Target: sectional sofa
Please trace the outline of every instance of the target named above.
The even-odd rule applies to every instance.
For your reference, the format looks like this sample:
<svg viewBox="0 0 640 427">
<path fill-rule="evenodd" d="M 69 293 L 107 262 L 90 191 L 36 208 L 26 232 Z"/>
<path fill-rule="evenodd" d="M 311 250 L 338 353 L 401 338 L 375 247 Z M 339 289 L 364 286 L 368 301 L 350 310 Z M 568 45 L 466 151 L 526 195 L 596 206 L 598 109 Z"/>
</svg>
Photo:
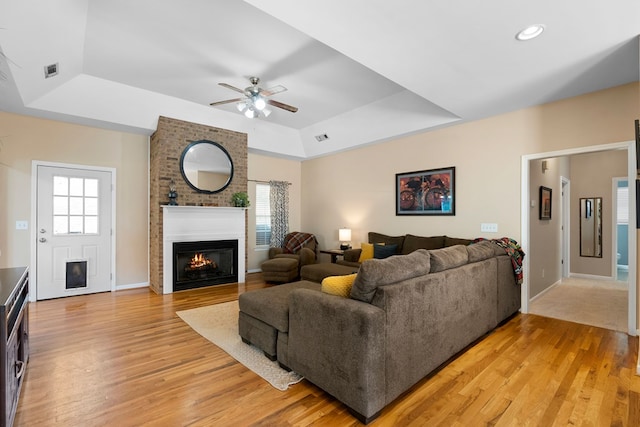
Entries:
<svg viewBox="0 0 640 427">
<path fill-rule="evenodd" d="M 365 424 L 377 417 L 384 407 L 425 377 L 518 311 L 520 304 L 520 290 L 515 277 L 512 261 L 503 248 L 488 240 L 470 245 L 455 245 L 438 249 L 416 249 L 407 254 L 367 260 L 362 263 L 345 298 L 323 291 L 323 285 L 308 280 L 240 294 L 240 334 L 243 340 L 268 349 L 281 364 L 300 374 L 345 404 L 354 415 Z"/>
</svg>

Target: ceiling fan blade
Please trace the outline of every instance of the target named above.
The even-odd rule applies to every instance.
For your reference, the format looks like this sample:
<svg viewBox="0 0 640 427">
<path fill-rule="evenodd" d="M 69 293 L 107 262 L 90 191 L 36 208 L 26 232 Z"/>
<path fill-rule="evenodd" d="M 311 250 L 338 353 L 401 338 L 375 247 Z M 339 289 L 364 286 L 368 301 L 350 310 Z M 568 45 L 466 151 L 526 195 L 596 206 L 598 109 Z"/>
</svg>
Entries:
<svg viewBox="0 0 640 427">
<path fill-rule="evenodd" d="M 245 98 L 238 98 L 234 99 L 231 99 L 222 101 L 214 102 L 213 102 L 208 105 L 212 106 L 226 104 L 234 102 L 238 102 L 243 100 Z"/>
<path fill-rule="evenodd" d="M 266 97 L 267 96 L 271 96 L 271 95 L 283 92 L 287 90 L 287 88 L 281 85 L 278 85 L 271 88 L 263 90 L 261 90 L 260 94 Z"/>
<path fill-rule="evenodd" d="M 240 93 L 245 94 L 245 90 L 235 87 L 226 83 L 218 83 L 219 85 L 235 91 Z"/>
<path fill-rule="evenodd" d="M 278 108 L 280 108 L 291 112 L 294 113 L 298 111 L 298 109 L 299 108 L 270 99 L 266 101 L 268 104 Z"/>
</svg>

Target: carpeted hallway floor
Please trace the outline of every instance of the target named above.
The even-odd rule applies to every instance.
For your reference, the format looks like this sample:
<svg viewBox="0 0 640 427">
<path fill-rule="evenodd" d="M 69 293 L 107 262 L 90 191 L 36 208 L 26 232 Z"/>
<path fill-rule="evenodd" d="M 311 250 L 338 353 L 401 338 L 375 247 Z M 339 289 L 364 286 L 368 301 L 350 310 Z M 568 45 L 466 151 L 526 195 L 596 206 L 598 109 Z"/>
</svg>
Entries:
<svg viewBox="0 0 640 427">
<path fill-rule="evenodd" d="M 628 332 L 628 291 L 626 282 L 594 280 L 575 278 L 566 278 L 530 303 L 530 313 L 548 317 L 590 325 L 623 332 Z"/>
</svg>

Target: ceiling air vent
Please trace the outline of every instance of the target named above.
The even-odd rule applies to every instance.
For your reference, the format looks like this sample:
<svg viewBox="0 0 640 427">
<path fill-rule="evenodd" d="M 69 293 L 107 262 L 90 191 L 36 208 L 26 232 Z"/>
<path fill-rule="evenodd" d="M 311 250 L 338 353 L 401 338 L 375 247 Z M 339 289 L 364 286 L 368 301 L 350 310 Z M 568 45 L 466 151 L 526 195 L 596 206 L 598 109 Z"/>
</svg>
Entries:
<svg viewBox="0 0 640 427">
<path fill-rule="evenodd" d="M 319 142 L 325 141 L 325 140 L 329 139 L 328 135 L 326 134 L 321 134 L 316 136 L 315 135 L 315 139 Z"/>
<path fill-rule="evenodd" d="M 58 62 L 54 64 L 48 65 L 44 67 L 45 74 L 45 78 L 49 78 L 54 76 L 58 74 Z"/>
</svg>

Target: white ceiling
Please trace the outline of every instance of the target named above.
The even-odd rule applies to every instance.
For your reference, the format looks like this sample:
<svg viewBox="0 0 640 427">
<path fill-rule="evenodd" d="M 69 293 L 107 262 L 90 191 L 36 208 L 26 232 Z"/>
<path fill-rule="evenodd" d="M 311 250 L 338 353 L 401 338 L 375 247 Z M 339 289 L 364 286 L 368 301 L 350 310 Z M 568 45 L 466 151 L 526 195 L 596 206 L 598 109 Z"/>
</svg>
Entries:
<svg viewBox="0 0 640 427">
<path fill-rule="evenodd" d="M 406 0 L 401 2 L 353 0 L 135 0 L 36 0 L 28 1 L 0 0 L 0 61 L 0 110 L 146 134 L 153 133 L 160 115 L 249 133 L 250 150 L 304 159 L 464 121 L 469 121 L 639 80 L 640 1 L 634 0 L 540 0 L 535 2 L 448 0 Z M 210 102 L 234 98 L 239 94 L 217 84 L 221 81 L 244 89 L 250 76 L 260 76 L 262 88 L 283 84 L 289 90 L 273 96 L 275 100 L 299 107 L 297 114 L 275 109 L 267 119 L 248 119 L 235 110 L 235 104 L 210 107 Z M 547 30 L 537 39 L 527 42 L 515 41 L 516 32 L 533 23 L 545 24 Z M 45 80 L 44 65 L 59 63 L 59 75 Z M 326 133 L 330 139 L 319 143 L 313 136 Z"/>
</svg>

